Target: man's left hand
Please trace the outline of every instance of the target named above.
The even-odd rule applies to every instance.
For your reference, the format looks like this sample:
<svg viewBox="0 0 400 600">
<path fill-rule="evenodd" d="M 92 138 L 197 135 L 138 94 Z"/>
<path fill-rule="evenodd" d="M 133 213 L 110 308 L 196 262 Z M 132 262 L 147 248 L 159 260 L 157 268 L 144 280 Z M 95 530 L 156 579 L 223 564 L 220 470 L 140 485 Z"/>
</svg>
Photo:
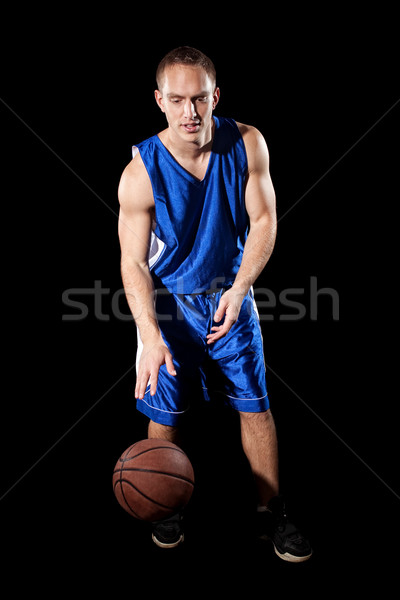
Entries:
<svg viewBox="0 0 400 600">
<path fill-rule="evenodd" d="M 216 312 L 214 316 L 214 322 L 219 323 L 225 317 L 223 324 L 211 327 L 211 331 L 214 332 L 207 335 L 207 344 L 211 344 L 225 336 L 236 322 L 238 318 L 241 307 L 244 297 L 243 293 L 231 288 L 222 295 Z"/>
</svg>

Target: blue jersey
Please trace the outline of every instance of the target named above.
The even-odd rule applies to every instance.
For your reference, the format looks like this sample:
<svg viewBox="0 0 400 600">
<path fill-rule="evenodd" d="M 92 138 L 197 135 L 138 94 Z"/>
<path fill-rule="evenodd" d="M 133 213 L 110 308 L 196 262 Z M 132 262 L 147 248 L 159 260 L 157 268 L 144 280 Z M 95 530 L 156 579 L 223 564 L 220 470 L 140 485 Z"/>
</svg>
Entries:
<svg viewBox="0 0 400 600">
<path fill-rule="evenodd" d="M 165 287 L 173 294 L 191 294 L 224 287 L 233 283 L 241 262 L 248 229 L 248 219 L 244 199 L 245 182 L 248 170 L 246 151 L 242 137 L 234 120 L 214 116 L 215 127 L 212 148 L 206 173 L 203 179 L 199 180 L 182 167 L 166 148 L 157 134 L 133 147 L 133 156 L 138 150 L 151 181 L 155 205 L 155 222 L 153 226 L 149 256 L 149 265 L 156 288 Z"/>
</svg>

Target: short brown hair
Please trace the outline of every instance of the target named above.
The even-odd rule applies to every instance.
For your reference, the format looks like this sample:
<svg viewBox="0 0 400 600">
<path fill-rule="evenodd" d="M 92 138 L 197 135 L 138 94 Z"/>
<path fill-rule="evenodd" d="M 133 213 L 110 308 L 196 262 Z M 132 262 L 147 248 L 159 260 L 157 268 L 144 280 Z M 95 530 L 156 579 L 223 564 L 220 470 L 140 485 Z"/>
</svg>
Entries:
<svg viewBox="0 0 400 600">
<path fill-rule="evenodd" d="M 166 54 L 159 64 L 156 73 L 156 79 L 158 88 L 161 89 L 163 74 L 166 68 L 175 65 L 185 65 L 195 67 L 200 67 L 204 69 L 210 77 L 215 86 L 216 84 L 216 70 L 212 61 L 201 51 L 188 46 L 182 46 L 173 50 Z"/>
</svg>

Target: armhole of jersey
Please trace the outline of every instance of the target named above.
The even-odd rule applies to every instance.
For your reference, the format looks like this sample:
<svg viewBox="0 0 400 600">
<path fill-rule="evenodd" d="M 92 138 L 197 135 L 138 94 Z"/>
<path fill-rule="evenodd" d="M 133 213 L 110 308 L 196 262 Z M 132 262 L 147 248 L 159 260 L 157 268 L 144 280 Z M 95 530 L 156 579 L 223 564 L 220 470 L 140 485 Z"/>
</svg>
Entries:
<svg viewBox="0 0 400 600">
<path fill-rule="evenodd" d="M 246 174 L 248 171 L 248 160 L 246 147 L 242 134 L 236 121 L 233 121 L 236 129 L 238 138 L 237 140 L 238 144 L 238 148 L 240 148 L 240 152 L 241 151 L 243 164 L 242 165 L 243 174 Z"/>
<path fill-rule="evenodd" d="M 132 158 L 134 158 L 139 152 L 139 150 L 137 146 L 132 146 Z"/>
</svg>

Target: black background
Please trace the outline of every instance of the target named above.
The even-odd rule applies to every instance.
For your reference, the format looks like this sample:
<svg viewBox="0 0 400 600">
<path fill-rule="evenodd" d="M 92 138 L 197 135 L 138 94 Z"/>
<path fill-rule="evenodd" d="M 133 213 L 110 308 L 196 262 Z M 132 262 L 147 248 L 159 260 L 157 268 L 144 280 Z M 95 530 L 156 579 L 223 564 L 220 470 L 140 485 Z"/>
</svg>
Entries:
<svg viewBox="0 0 400 600">
<path fill-rule="evenodd" d="M 386 11 L 350 15 L 348 10 L 283 10 L 281 14 L 249 4 L 234 11 L 191 6 L 129 10 L 117 5 L 81 15 L 79 8 L 8 15 L 3 24 L 1 95 L 3 255 L 3 342 L 4 352 L 1 502 L 4 581 L 7 577 L 16 591 L 23 587 L 55 595 L 58 590 L 131 592 L 172 593 L 184 596 L 195 591 L 264 590 L 278 585 L 319 597 L 332 589 L 358 590 L 390 584 L 398 554 L 399 483 L 396 408 L 397 293 L 396 279 L 398 131 L 400 90 L 395 66 L 399 48 L 392 25 L 394 17 Z M 119 178 L 131 155 L 131 146 L 163 128 L 165 122 L 153 99 L 156 64 L 169 49 L 184 44 L 199 47 L 215 61 L 222 97 L 215 113 L 259 127 L 268 143 L 278 208 L 278 237 L 273 256 L 255 287 L 268 288 L 278 300 L 263 325 L 269 394 L 278 430 L 282 486 L 292 518 L 312 541 L 314 557 L 302 565 L 283 564 L 268 547 L 255 545 L 250 534 L 252 502 L 251 483 L 240 446 L 237 416 L 219 406 L 194 406 L 188 419 L 186 447 L 195 467 L 197 486 L 188 511 L 186 545 L 174 551 L 161 551 L 150 542 L 148 530 L 123 512 L 112 495 L 111 476 L 116 459 L 131 443 L 146 436 L 146 421 L 134 408 L 135 328 L 121 292 L 117 227 Z M 340 297 L 340 320 L 334 320 L 330 296 L 318 297 L 318 319 L 310 319 L 310 278 L 317 278 L 318 288 L 332 288 Z M 305 293 L 292 299 L 305 304 L 306 314 L 300 321 L 281 318 L 297 311 L 279 305 L 279 293 L 292 287 Z M 64 320 L 78 312 L 62 302 L 64 292 L 80 288 L 73 298 L 89 306 L 85 320 Z M 103 291 L 96 308 L 93 292 L 96 280 Z"/>
</svg>

